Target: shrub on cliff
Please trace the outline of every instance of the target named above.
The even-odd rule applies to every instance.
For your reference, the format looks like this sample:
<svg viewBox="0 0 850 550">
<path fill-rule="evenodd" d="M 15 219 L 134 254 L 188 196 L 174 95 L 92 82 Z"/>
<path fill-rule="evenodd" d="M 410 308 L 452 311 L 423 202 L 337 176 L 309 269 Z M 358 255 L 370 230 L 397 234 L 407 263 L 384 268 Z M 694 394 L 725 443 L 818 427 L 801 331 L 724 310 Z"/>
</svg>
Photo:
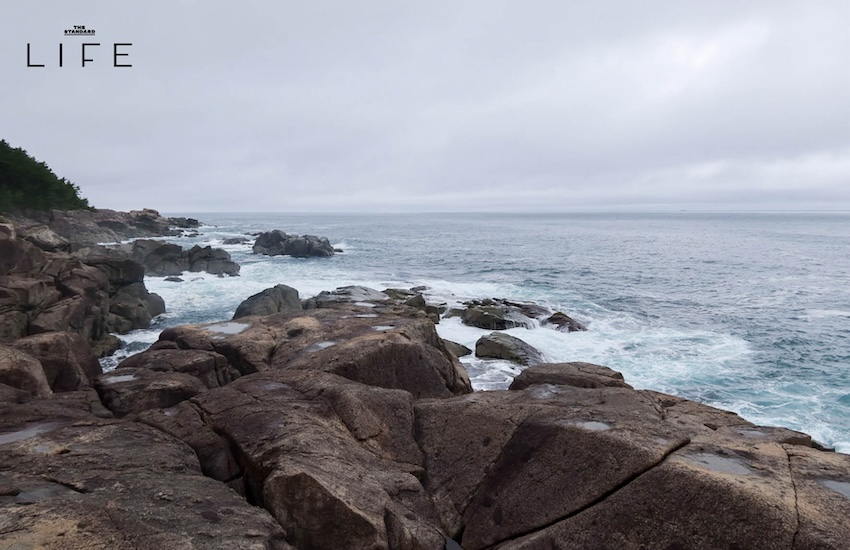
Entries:
<svg viewBox="0 0 850 550">
<path fill-rule="evenodd" d="M 43 162 L 38 161 L 21 148 L 14 148 L 4 140 L 0 140 L 0 211 L 5 212 L 26 209 L 44 210 L 55 209 L 67 210 L 91 208 L 87 200 L 79 195 L 79 187 L 64 178 L 60 178 Z"/>
</svg>

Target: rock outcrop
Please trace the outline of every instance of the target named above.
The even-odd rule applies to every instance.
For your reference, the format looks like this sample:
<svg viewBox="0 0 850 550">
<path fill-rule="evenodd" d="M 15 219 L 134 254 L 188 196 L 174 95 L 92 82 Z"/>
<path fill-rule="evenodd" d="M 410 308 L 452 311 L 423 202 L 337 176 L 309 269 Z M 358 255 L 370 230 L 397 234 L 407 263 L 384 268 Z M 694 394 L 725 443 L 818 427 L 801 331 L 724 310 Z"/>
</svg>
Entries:
<svg viewBox="0 0 850 550">
<path fill-rule="evenodd" d="M 186 251 L 178 245 L 150 239 L 139 239 L 128 245 L 123 245 L 120 249 L 145 267 L 145 273 L 150 276 L 177 276 L 186 271 L 195 272 L 205 272 L 218 275 L 237 276 L 241 267 L 232 260 L 230 254 L 222 249 L 196 245 Z"/>
<path fill-rule="evenodd" d="M 427 314 L 374 291 L 351 288 L 328 294 L 317 308 L 169 329 L 150 350 L 129 358 L 95 381 L 103 402 L 122 420 L 111 418 L 91 389 L 51 393 L 31 376 L 5 376 L 0 390 L 0 546 L 59 548 L 267 548 L 492 549 L 584 548 L 637 550 L 648 548 L 741 548 L 842 549 L 850 538 L 850 455 L 825 452 L 801 432 L 753 425 L 734 414 L 673 396 L 631 389 L 614 370 L 586 363 L 529 366 L 510 390 L 472 393 L 462 368 L 437 335 Z M 0 346 L 0 352 L 30 356 L 20 349 Z"/>
<path fill-rule="evenodd" d="M 95 354 L 86 339 L 80 334 L 68 332 L 49 332 L 26 337 L 13 341 L 12 346 L 28 354 L 39 361 L 50 389 L 54 392 L 76 391 L 91 388 L 95 378 L 101 374 L 102 370 Z"/>
<path fill-rule="evenodd" d="M 272 256 L 279 255 L 289 255 L 295 257 L 329 257 L 334 255 L 335 251 L 327 238 L 310 235 L 299 236 L 295 235 L 289 235 L 279 230 L 261 233 L 256 239 L 253 246 L 253 253 Z"/>
<path fill-rule="evenodd" d="M 92 344 L 108 339 L 108 332 L 126 332 L 133 329 L 148 327 L 152 318 L 165 311 L 161 298 L 147 291 L 143 284 L 144 269 L 134 262 L 90 250 L 81 256 L 64 253 L 46 252 L 28 241 L 17 238 L 0 239 L 0 338 L 9 340 L 46 332 L 72 332 L 81 334 Z"/>
<path fill-rule="evenodd" d="M 183 229 L 198 227 L 199 221 L 191 218 L 174 217 L 170 218 L 161 216 L 156 210 L 148 209 L 126 212 L 103 209 L 95 210 L 73 210 L 69 211 L 53 210 L 49 212 L 31 211 L 24 216 L 18 215 L 8 215 L 22 230 L 25 235 L 34 232 L 42 232 L 45 227 L 53 234 L 68 242 L 91 244 L 110 242 L 117 242 L 129 239 L 180 235 Z"/>
</svg>

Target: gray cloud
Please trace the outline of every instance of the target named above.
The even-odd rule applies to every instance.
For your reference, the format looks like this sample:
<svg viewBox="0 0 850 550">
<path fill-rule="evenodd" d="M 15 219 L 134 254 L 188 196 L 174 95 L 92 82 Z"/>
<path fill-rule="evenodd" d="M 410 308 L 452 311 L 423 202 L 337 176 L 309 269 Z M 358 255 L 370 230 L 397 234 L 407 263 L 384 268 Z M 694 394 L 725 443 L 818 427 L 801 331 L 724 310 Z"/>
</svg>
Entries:
<svg viewBox="0 0 850 550">
<path fill-rule="evenodd" d="M 843 0 L 814 2 L 531 2 L 289 2 L 153 1 L 128 7 L 114 2 L 40 0 L 6 7 L 13 24 L 0 39 L 0 72 L 4 99 L 0 112 L 0 136 L 24 148 L 79 185 L 94 205 L 124 209 L 151 206 L 166 211 L 271 211 L 546 210 L 629 208 L 850 208 L 850 6 Z M 75 23 L 96 29 L 101 47 L 90 49 L 94 63 L 79 68 L 79 37 L 62 38 L 61 31 Z M 111 68 L 111 42 L 132 42 L 130 69 Z M 48 67 L 26 68 L 26 43 Z M 65 68 L 55 66 L 58 42 L 65 43 Z"/>
</svg>

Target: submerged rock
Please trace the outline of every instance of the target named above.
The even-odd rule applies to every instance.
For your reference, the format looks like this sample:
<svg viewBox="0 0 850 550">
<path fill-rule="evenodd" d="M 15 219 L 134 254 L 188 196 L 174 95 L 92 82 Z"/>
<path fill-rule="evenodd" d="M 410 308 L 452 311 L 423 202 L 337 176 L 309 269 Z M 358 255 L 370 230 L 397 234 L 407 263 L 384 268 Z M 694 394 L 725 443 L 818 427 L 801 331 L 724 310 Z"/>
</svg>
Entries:
<svg viewBox="0 0 850 550">
<path fill-rule="evenodd" d="M 585 325 L 561 312 L 556 312 L 544 320 L 544 324 L 555 325 L 558 329 L 567 332 L 584 331 L 588 330 Z"/>
<path fill-rule="evenodd" d="M 560 312 L 553 313 L 548 309 L 535 303 L 494 298 L 490 299 L 476 300 L 464 302 L 464 308 L 454 308 L 446 316 L 459 316 L 464 324 L 488 330 L 504 330 L 517 327 L 534 328 L 541 323 L 554 326 L 561 330 L 570 332 L 586 330 L 585 326 L 581 323 Z"/>
</svg>

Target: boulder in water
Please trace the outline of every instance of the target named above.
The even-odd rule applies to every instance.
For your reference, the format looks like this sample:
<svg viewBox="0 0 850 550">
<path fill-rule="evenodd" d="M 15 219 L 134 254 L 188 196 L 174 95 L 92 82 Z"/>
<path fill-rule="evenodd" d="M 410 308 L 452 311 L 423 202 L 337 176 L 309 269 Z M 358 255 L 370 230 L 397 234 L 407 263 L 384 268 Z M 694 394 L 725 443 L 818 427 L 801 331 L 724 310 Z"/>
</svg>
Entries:
<svg viewBox="0 0 850 550">
<path fill-rule="evenodd" d="M 289 235 L 279 230 L 274 230 L 269 232 L 261 233 L 254 242 L 253 253 L 272 256 L 279 255 L 289 255 L 295 257 L 327 257 L 335 255 L 334 249 L 327 238 L 310 235 L 299 236 L 295 235 Z"/>
<path fill-rule="evenodd" d="M 490 334 L 483 336 L 476 342 L 475 353 L 477 357 L 486 358 L 503 359 L 515 362 L 521 365 L 530 365 L 544 362 L 539 351 L 532 346 L 520 339 L 501 332 L 494 332 Z"/>
</svg>

